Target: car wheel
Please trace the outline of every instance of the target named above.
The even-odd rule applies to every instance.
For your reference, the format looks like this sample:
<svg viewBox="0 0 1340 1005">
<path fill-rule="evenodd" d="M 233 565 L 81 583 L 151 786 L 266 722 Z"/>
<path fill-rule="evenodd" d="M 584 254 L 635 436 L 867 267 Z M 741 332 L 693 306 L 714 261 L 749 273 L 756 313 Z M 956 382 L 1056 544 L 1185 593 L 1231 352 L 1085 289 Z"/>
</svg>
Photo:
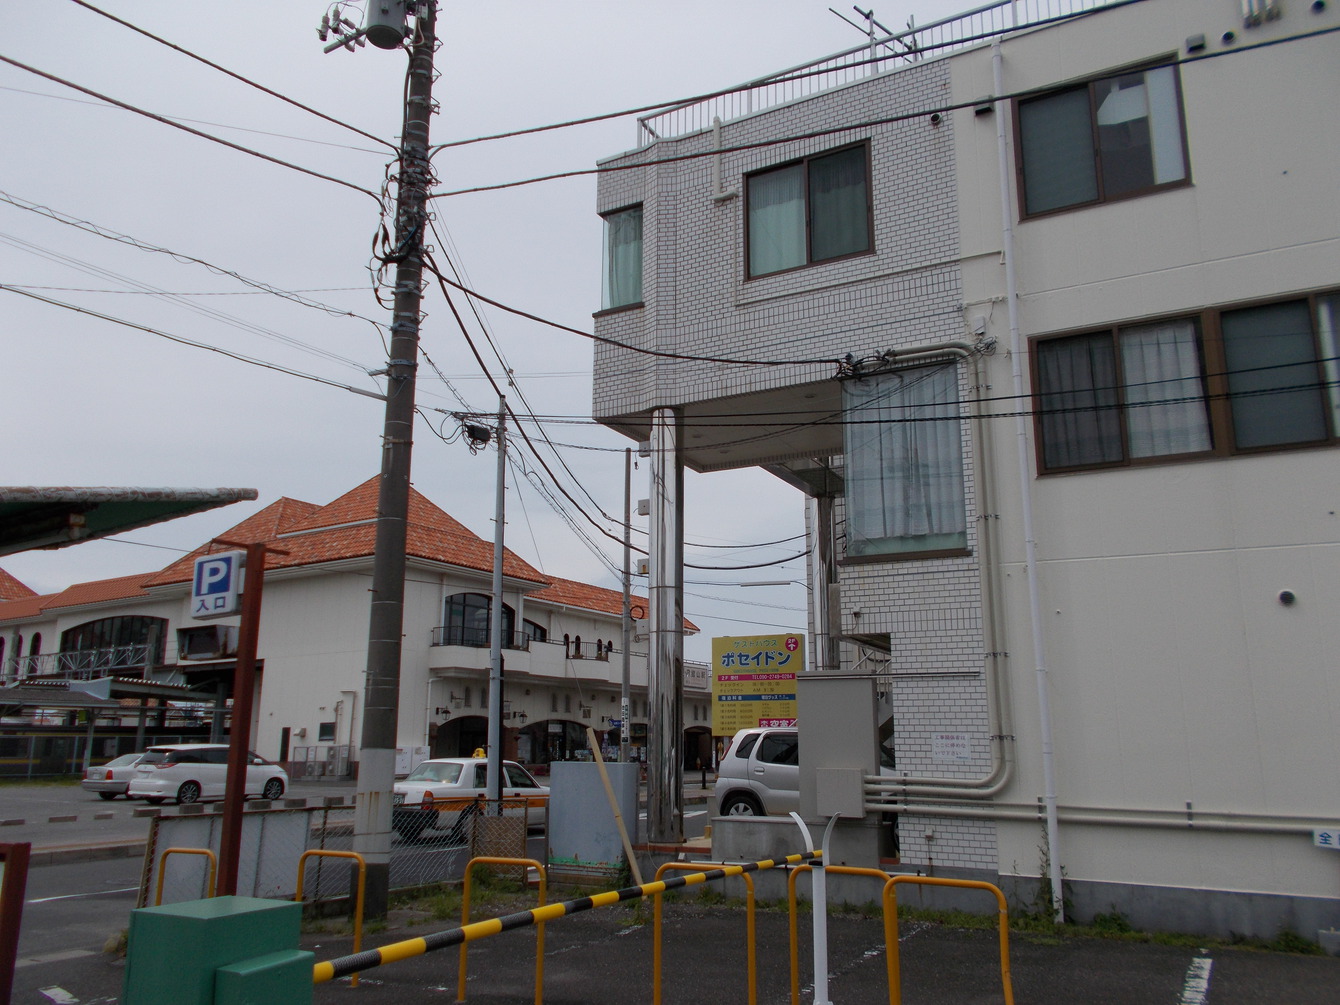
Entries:
<svg viewBox="0 0 1340 1005">
<path fill-rule="evenodd" d="M 273 801 L 279 799 L 283 796 L 285 789 L 283 781 L 278 778 L 272 778 L 265 783 L 262 792 L 262 798 Z"/>
<path fill-rule="evenodd" d="M 722 816 L 760 816 L 764 815 L 761 807 L 753 796 L 738 793 L 734 793 L 727 797 L 722 806 Z"/>
<path fill-rule="evenodd" d="M 404 842 L 415 842 L 427 825 L 427 820 L 419 819 L 413 819 L 396 822 L 394 828 Z"/>
<path fill-rule="evenodd" d="M 146 802 L 152 805 L 160 805 L 165 801 L 165 797 L 152 797 L 146 796 L 144 798 Z"/>
<path fill-rule="evenodd" d="M 182 784 L 179 789 L 176 797 L 178 804 L 190 804 L 195 803 L 199 800 L 201 792 L 199 784 L 193 781 L 189 781 Z"/>
<path fill-rule="evenodd" d="M 105 800 L 110 800 L 115 799 L 116 793 L 112 792 L 101 791 L 97 793 L 99 797 Z"/>
</svg>

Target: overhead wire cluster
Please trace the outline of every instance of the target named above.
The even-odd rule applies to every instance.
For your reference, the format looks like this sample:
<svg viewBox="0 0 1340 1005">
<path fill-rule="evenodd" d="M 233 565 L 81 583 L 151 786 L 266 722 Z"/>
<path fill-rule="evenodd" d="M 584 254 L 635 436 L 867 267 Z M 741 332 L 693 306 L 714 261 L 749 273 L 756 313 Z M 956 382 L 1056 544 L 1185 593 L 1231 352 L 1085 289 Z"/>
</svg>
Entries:
<svg viewBox="0 0 1340 1005">
<path fill-rule="evenodd" d="M 448 249 L 449 236 L 439 229 L 431 212 L 401 228 L 399 238 L 392 237 L 392 230 L 387 221 L 406 170 L 427 171 L 426 184 L 429 188 L 437 181 L 432 174 L 431 158 L 446 149 L 559 129 L 706 100 L 747 89 L 750 85 L 650 105 L 516 130 L 435 144 L 427 150 L 422 165 L 405 165 L 398 147 L 393 143 L 294 100 L 81 0 L 71 0 L 77 5 L 151 39 L 236 80 L 330 123 L 353 132 L 393 151 L 396 156 L 388 164 L 379 190 L 374 191 L 348 181 L 274 157 L 261 151 L 228 141 L 185 125 L 180 121 L 145 110 L 5 56 L 0 56 L 0 61 L 123 110 L 143 116 L 209 141 L 287 169 L 370 196 L 378 202 L 380 222 L 373 240 L 372 258 L 369 266 L 374 294 L 385 308 L 385 270 L 405 257 L 411 242 L 423 242 L 425 268 L 436 280 L 443 296 L 482 373 L 500 397 L 505 393 L 484 354 L 476 344 L 464 317 L 453 300 L 452 291 L 464 296 L 466 304 L 504 377 L 510 399 L 519 400 L 520 407 L 515 409 L 510 400 L 507 409 L 527 454 L 510 458 L 513 467 L 525 483 L 532 486 L 612 572 L 618 573 L 617 566 L 599 549 L 598 538 L 622 542 L 622 535 L 610 531 L 611 526 L 624 530 L 622 521 L 608 514 L 568 464 L 562 451 L 573 449 L 596 450 L 618 450 L 591 445 L 561 443 L 550 437 L 545 426 L 561 420 L 551 416 L 541 416 L 532 409 L 479 306 L 486 305 L 531 322 L 629 352 L 675 361 L 763 367 L 813 365 L 832 365 L 836 374 L 854 361 L 851 357 L 753 358 L 674 352 L 633 345 L 560 324 L 486 296 L 474 289 L 459 266 L 460 253 Z M 664 157 L 648 157 L 626 165 L 604 165 L 595 169 L 555 173 L 510 182 L 459 190 L 432 193 L 429 198 L 442 198 L 474 192 L 494 190 L 561 178 L 685 161 L 727 153 L 782 145 L 855 129 L 870 128 L 979 104 L 982 98 L 971 102 L 934 107 L 865 122 L 847 123 L 833 128 L 707 151 Z M 169 255 L 179 261 L 197 264 L 250 286 L 254 291 L 281 297 L 303 306 L 340 316 L 360 319 L 373 325 L 385 347 L 385 327 L 380 323 L 352 312 L 330 307 L 300 294 L 246 278 L 237 272 L 220 268 L 202 259 L 161 248 L 5 193 L 0 193 L 0 200 L 22 209 L 142 250 Z M 298 377 L 365 394 L 370 393 L 313 375 L 271 364 L 256 358 L 181 338 L 148 326 L 144 326 L 41 296 L 20 286 L 7 283 L 0 288 L 70 310 L 76 310 L 107 321 L 225 354 L 252 364 L 266 366 Z M 427 353 L 423 352 L 424 357 L 448 391 L 463 408 L 465 412 L 448 412 L 442 409 L 428 410 L 443 417 L 432 419 L 423 408 L 420 413 L 440 438 L 449 443 L 464 439 L 478 449 L 483 446 L 462 432 L 463 424 L 447 432 L 448 422 L 461 423 L 461 417 L 475 410 Z M 1177 60 L 1182 64 L 1244 52 L 1270 45 L 1328 34 L 1336 29 L 1324 29 L 1285 39 L 1275 39 L 1253 45 Z M 258 334 L 314 352 L 341 364 L 363 368 L 353 361 L 299 342 L 272 330 L 258 331 L 251 326 Z M 784 564 L 805 557 L 803 552 L 774 561 L 725 566 L 698 565 L 690 563 L 688 567 L 718 571 L 738 571 Z M 775 426 L 775 418 L 760 415 L 732 416 L 729 425 L 734 429 L 748 426 L 740 419 L 759 418 L 759 425 Z M 1014 396 L 994 396 L 964 400 L 963 404 L 984 406 L 1011 400 Z M 804 424 L 845 423 L 865 421 L 838 413 Z M 983 412 L 982 417 L 999 418 L 1032 413 L 1031 409 L 1022 408 L 1009 412 Z M 775 546 L 786 541 L 747 545 L 695 545 L 691 547 L 721 547 L 750 548 Z M 784 80 L 823 73 L 829 70 L 812 70 L 777 79 Z M 163 297 L 173 297 L 165 290 L 141 288 L 143 292 Z M 342 18 L 338 4 L 327 14 L 338 24 Z M 1034 89 L 996 98 L 1024 97 L 1039 91 Z M 441 249 L 428 245 L 425 239 L 430 232 L 436 239 Z M 576 494 L 584 497 L 584 502 L 563 486 L 565 482 L 576 485 Z M 435 252 L 440 250 L 446 268 L 437 264 Z M 1173 399 L 1163 399 L 1142 404 L 1159 405 Z M 905 421 L 945 421 L 910 417 Z M 121 281 L 126 279 L 109 273 L 106 277 Z M 1008 29 L 982 35 L 986 39 Z M 534 437 L 527 431 L 526 426 L 534 426 Z M 880 57 L 873 62 L 881 62 L 889 57 Z M 961 418 L 976 417 L 964 413 Z M 1087 405 L 1075 410 L 1087 410 Z"/>
</svg>

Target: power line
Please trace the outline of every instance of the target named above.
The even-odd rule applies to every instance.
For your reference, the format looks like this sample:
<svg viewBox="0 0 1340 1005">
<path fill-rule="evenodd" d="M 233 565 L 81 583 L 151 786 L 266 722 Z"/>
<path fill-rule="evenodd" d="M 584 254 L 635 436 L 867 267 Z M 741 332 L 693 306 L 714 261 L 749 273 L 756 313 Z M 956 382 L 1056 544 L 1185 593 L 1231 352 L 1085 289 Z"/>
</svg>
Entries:
<svg viewBox="0 0 1340 1005">
<path fill-rule="evenodd" d="M 248 277 L 205 260 L 182 252 L 151 244 L 134 237 L 5 192 L 0 190 L 0 201 L 105 239 L 130 246 L 142 251 L 165 255 L 178 261 L 200 265 L 213 273 L 237 280 L 259 292 L 269 294 L 336 317 L 350 317 L 372 324 L 380 332 L 383 328 L 381 323 L 353 312 L 318 302 L 302 296 L 301 292 L 322 292 L 321 290 L 301 291 L 286 290 Z M 331 289 L 363 289 L 359 287 Z"/>
<path fill-rule="evenodd" d="M 245 363 L 365 396 L 383 399 L 384 395 L 342 384 L 314 375 L 182 337 L 164 331 L 42 296 L 0 283 L 0 290 L 5 290 L 58 307 L 157 336 L 179 344 L 216 353 Z"/>
<path fill-rule="evenodd" d="M 870 129 L 978 106 L 988 102 L 1020 99 L 1047 94 L 1068 86 L 1066 81 L 926 108 L 912 112 L 842 125 L 789 136 L 732 145 L 701 151 L 640 160 L 634 163 L 600 165 L 596 167 L 551 173 L 517 180 L 429 194 L 429 200 L 515 188 L 550 181 L 644 169 L 648 167 L 686 162 L 724 154 L 745 152 L 826 137 L 839 133 Z M 1340 27 L 1331 27 L 1296 35 L 1144 66 L 1145 70 L 1185 65 L 1205 60 L 1244 53 L 1289 42 L 1304 41 L 1340 31 Z"/>
<path fill-rule="evenodd" d="M 174 121 L 164 116 L 115 99 L 57 76 L 35 68 L 4 55 L 0 55 L 0 61 L 40 77 L 73 89 L 110 104 L 231 149 L 279 166 L 285 167 L 300 173 L 336 184 L 370 196 L 382 207 L 382 200 L 376 193 L 350 182 L 312 170 L 215 136 Z"/>
<path fill-rule="evenodd" d="M 343 121 L 321 112 L 239 74 L 127 21 L 121 19 L 82 0 L 72 0 L 78 5 L 174 50 L 238 81 L 322 119 L 387 147 L 398 154 L 398 149 L 394 144 Z"/>
</svg>

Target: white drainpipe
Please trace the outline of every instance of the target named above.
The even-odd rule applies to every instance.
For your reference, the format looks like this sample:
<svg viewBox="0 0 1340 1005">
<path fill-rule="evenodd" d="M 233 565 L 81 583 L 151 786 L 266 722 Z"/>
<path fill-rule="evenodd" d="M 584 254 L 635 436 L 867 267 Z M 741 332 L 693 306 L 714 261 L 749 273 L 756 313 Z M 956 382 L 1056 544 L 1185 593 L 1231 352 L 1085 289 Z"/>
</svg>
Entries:
<svg viewBox="0 0 1340 1005">
<path fill-rule="evenodd" d="M 1039 733 L 1041 742 L 1048 859 L 1054 917 L 1058 923 L 1064 921 L 1060 844 L 1046 663 L 1044 653 L 1031 490 L 1031 476 L 1026 409 L 1016 408 L 1017 453 L 1030 613 L 1031 639 L 1035 660 L 1035 676 L 1039 709 Z M 1014 252 L 1013 211 L 1010 194 L 1011 175 L 1005 122 L 1009 109 L 1005 99 L 998 97 L 995 104 L 1004 263 L 1005 269 L 1013 387 L 1016 403 L 1027 400 L 1022 368 L 1023 350 L 1018 313 L 1018 294 Z M 1001 44 L 998 38 L 993 44 L 993 84 L 996 95 L 1004 94 Z"/>
</svg>

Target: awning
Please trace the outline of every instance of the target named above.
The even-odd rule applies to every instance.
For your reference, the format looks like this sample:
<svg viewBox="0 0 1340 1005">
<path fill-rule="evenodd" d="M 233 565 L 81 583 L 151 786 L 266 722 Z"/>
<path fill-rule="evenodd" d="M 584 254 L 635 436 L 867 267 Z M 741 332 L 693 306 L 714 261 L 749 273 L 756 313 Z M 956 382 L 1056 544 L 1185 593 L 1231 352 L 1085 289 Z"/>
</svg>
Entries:
<svg viewBox="0 0 1340 1005">
<path fill-rule="evenodd" d="M 235 488 L 0 487 L 0 556 L 36 548 L 57 548 L 118 533 L 237 502 L 258 499 L 257 489 Z"/>
</svg>

